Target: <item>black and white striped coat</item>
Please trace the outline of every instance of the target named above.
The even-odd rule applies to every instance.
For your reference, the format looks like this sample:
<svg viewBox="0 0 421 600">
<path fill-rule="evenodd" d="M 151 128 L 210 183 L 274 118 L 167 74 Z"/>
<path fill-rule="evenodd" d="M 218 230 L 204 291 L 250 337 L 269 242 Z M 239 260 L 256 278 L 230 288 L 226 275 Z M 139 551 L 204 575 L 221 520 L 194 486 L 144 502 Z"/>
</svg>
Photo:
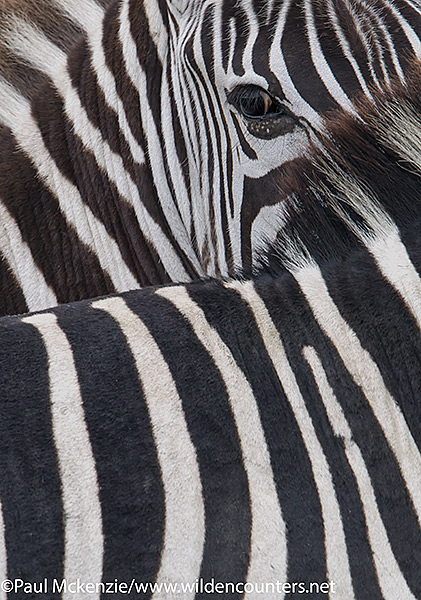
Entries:
<svg viewBox="0 0 421 600">
<path fill-rule="evenodd" d="M 272 239 L 285 217 L 277 190 L 280 178 L 273 171 L 282 165 L 285 169 L 307 146 L 312 131 L 322 128 L 322 114 L 338 106 L 355 113 L 352 99 L 358 92 L 371 96 L 370 88 L 395 78 L 404 80 L 409 58 L 420 54 L 421 9 L 418 0 L 334 0 L 291 1 L 211 0 L 128 0 L 108 2 L 106 13 L 94 0 L 50 0 L 35 6 L 32 0 L 1 0 L 0 5 L 0 119 L 3 123 L 0 139 L 0 314 L 37 310 L 65 302 L 147 285 L 187 281 L 205 276 L 226 276 L 236 270 L 250 271 L 263 239 Z M 69 51 L 69 37 L 79 35 L 83 35 L 78 45 Z"/>
<path fill-rule="evenodd" d="M 421 598 L 421 435 L 420 424 L 421 372 L 420 200 L 421 188 L 421 72 L 418 68 L 409 86 L 377 98 L 376 108 L 361 104 L 359 121 L 341 114 L 329 129 L 328 152 L 300 165 L 304 171 L 301 188 L 292 182 L 287 206 L 290 229 L 283 228 L 259 275 L 248 281 L 206 281 L 148 289 L 62 306 L 48 312 L 0 320 L 0 579 L 38 581 L 126 582 L 193 584 L 197 581 L 255 585 L 222 598 L 284 598 L 275 588 L 260 593 L 265 584 L 334 582 L 329 598 L 407 600 Z M 206 598 L 201 592 L 172 593 L 158 590 L 132 598 Z M 100 594 L 79 593 L 62 598 L 99 598 Z M 314 592 L 310 598 L 328 597 Z"/>
</svg>

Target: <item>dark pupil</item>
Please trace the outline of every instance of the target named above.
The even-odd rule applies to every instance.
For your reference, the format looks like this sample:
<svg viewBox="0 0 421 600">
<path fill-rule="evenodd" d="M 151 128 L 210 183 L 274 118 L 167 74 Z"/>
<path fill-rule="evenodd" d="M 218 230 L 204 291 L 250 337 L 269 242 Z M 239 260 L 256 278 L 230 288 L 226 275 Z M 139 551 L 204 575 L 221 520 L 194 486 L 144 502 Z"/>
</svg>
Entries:
<svg viewBox="0 0 421 600">
<path fill-rule="evenodd" d="M 240 107 L 242 112 L 245 117 L 252 118 L 257 118 L 265 116 L 268 112 L 267 108 L 268 104 L 264 99 L 260 90 L 251 90 L 244 92 L 240 99 Z M 269 101 L 269 95 L 268 98 Z"/>
</svg>

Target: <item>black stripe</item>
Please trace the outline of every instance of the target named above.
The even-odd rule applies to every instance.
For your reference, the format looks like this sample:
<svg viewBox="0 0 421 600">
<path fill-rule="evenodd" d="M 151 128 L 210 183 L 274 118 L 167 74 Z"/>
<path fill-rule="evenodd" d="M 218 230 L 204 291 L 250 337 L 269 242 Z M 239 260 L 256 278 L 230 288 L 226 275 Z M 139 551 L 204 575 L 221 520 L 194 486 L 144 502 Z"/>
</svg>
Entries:
<svg viewBox="0 0 421 600">
<path fill-rule="evenodd" d="M 252 160 L 258 160 L 258 156 L 252 147 L 245 138 L 240 125 L 239 120 L 237 116 L 234 112 L 231 112 L 231 116 L 236 130 L 237 135 L 239 139 L 239 143 L 242 150 L 247 157 Z"/>
<path fill-rule="evenodd" d="M 369 68 L 369 64 L 368 60 L 367 51 L 357 30 L 351 13 L 348 8 L 344 3 L 340 2 L 335 5 L 340 28 L 343 35 L 347 41 L 352 55 L 356 61 L 360 70 L 365 83 L 369 86 L 375 83 L 373 76 Z M 325 54 L 327 61 L 332 57 L 327 54 Z M 357 92 L 359 83 L 355 82 Z M 323 44 L 324 40 L 320 39 L 321 43 Z M 337 72 L 333 71 L 336 77 Z M 337 43 L 339 47 L 339 39 Z M 338 78 L 339 80 L 340 75 L 339 73 Z"/>
<path fill-rule="evenodd" d="M 393 16 L 391 10 L 387 6 L 383 0 L 374 0 L 372 3 L 372 9 L 378 12 L 390 38 L 399 62 L 403 54 L 409 55 L 410 50 L 410 46 L 402 28 L 398 21 Z M 385 34 L 379 30 L 379 25 L 373 20 L 373 28 L 380 40 L 384 51 L 384 60 L 387 66 L 389 75 L 397 75 L 393 60 L 392 55 L 389 49 L 388 40 Z M 401 67 L 405 67 L 405 62 L 403 62 Z M 407 52 L 401 52 L 403 48 Z M 397 8 L 399 3 L 395 3 Z"/>
<path fill-rule="evenodd" d="M 218 154 L 221 173 L 225 167 L 226 173 L 225 180 L 229 182 L 233 181 L 233 169 L 232 146 L 229 130 L 225 117 L 225 111 L 221 103 L 220 93 L 225 93 L 217 88 L 215 77 L 215 60 L 218 61 L 217 54 L 220 50 L 215 47 L 215 7 L 212 6 L 207 8 L 204 14 L 201 32 L 201 40 L 202 54 L 206 72 L 213 88 L 216 105 L 215 108 L 211 96 L 207 91 L 207 87 L 201 77 L 203 87 L 206 91 L 207 99 L 213 118 L 216 133 L 218 134 L 217 116 L 219 115 L 222 122 L 222 129 L 217 136 L 218 144 Z M 228 201 L 231 218 L 234 216 L 234 202 L 232 185 L 228 185 L 228 189 L 226 193 L 223 178 L 221 177 L 220 195 L 223 202 L 221 205 L 223 215 L 228 211 L 227 200 Z M 230 244 L 228 240 L 225 241 L 228 265 L 231 265 Z M 225 155 L 222 154 L 222 146 L 220 138 L 225 138 L 227 146 Z M 224 221 L 223 226 L 223 231 L 229 226 Z M 224 198 L 228 192 L 228 199 Z"/>
<path fill-rule="evenodd" d="M 37 583 L 45 579 L 62 578 L 64 549 L 63 514 L 59 473 L 53 438 L 49 394 L 48 363 L 45 349 L 38 332 L 34 327 L 11 318 L 0 321 L 0 385 L 3 391 L 0 403 L 0 422 L 1 426 L 0 443 L 0 496 L 3 507 L 7 553 L 7 574 L 10 579 L 21 578 L 29 582 Z M 49 586 L 48 598 L 58 598 L 58 594 L 53 594 Z"/>
<path fill-rule="evenodd" d="M 111 4 L 112 0 L 95 0 L 96 3 L 104 8 L 106 8 Z"/>
<path fill-rule="evenodd" d="M 284 279 L 282 287 L 275 283 L 271 286 L 257 283 L 256 287 L 263 298 L 273 320 L 277 325 L 290 364 L 294 371 L 319 441 L 328 462 L 341 512 L 341 518 L 344 528 L 353 583 L 356 592 L 360 590 L 362 598 L 367 597 L 367 588 L 374 597 L 381 597 L 371 550 L 361 501 L 354 476 L 344 452 L 343 440 L 334 435 L 310 370 L 301 353 L 305 346 L 312 346 L 321 358 L 330 384 L 343 410 L 352 432 L 354 440 L 359 446 L 376 490 L 381 488 L 383 479 L 393 483 L 394 488 L 402 494 L 403 483 L 396 471 L 396 465 L 379 427 L 359 387 L 354 383 L 333 346 L 320 329 L 300 292 L 294 290 L 295 284 L 287 284 Z M 305 507 L 304 512 L 311 515 L 313 511 Z M 395 518 L 400 510 L 395 507 Z"/>
<path fill-rule="evenodd" d="M 4 47 L 0 40 L 0 50 L 1 56 L 0 69 L 0 73 L 3 78 L 17 89 L 23 97 L 29 99 L 35 96 L 37 91 L 49 80 L 46 75 L 29 65 L 22 59 L 14 54 L 6 47 Z"/>
<path fill-rule="evenodd" d="M 248 177 L 244 177 L 244 182 L 243 193 L 248 202 L 242 202 L 241 213 L 241 247 L 242 269 L 245 274 L 251 273 L 253 257 L 252 250 L 252 229 L 255 221 L 261 209 L 267 206 L 272 206 L 279 201 L 279 174 L 277 169 L 258 179 L 253 179 Z M 262 232 L 262 237 L 261 242 L 264 243 L 264 232 Z"/>
<path fill-rule="evenodd" d="M 129 5 L 129 13 L 130 29 L 137 48 L 137 57 L 140 66 L 146 74 L 154 74 L 146 77 L 147 96 L 146 100 L 151 110 L 157 130 L 161 128 L 161 107 L 160 98 L 163 75 L 163 66 L 157 52 L 157 49 L 154 42 L 151 38 L 149 27 L 149 22 L 143 6 L 136 2 L 131 1 Z"/>
<path fill-rule="evenodd" d="M 73 132 L 73 126 L 66 116 L 62 101 L 51 88 L 48 92 L 48 102 L 40 103 L 33 107 L 33 113 L 42 134 L 46 146 L 60 171 L 76 187 L 83 201 L 104 226 L 111 238 L 116 241 L 124 261 L 141 285 L 166 283 L 170 281 L 155 250 L 146 241 L 139 229 L 139 223 L 134 209 L 126 200 L 122 199 L 116 187 L 110 180 L 107 173 L 99 168 L 93 153 L 84 147 L 81 140 Z M 141 196 L 141 201 L 153 219 L 159 224 L 185 266 L 187 271 L 196 274 L 172 235 L 156 196 L 156 191 L 152 181 L 150 168 L 146 165 L 133 166 L 133 171 L 136 175 L 134 182 Z M 108 290 L 100 289 L 79 297 L 81 298 L 103 295 L 114 291 L 112 285 Z M 99 263 L 92 274 L 101 273 Z M 89 260 L 93 261 L 95 257 L 91 256 Z"/>
<path fill-rule="evenodd" d="M 84 410 L 97 468 L 105 543 L 103 581 L 135 581 L 153 582 L 159 569 L 165 522 L 164 496 L 158 459 L 156 454 L 148 412 L 133 357 L 119 327 L 112 317 L 102 311 L 95 311 L 85 302 L 76 305 L 66 306 L 57 311 L 60 325 L 66 334 L 72 347 L 82 395 Z"/>
<path fill-rule="evenodd" d="M 124 167 L 133 182 L 136 176 L 136 167 L 128 144 L 123 136 L 117 115 L 108 105 L 103 91 L 98 82 L 96 73 L 91 62 L 92 58 L 90 49 L 86 40 L 70 53 L 67 64 L 68 72 L 74 87 L 91 123 L 100 132 L 102 140 L 107 143 L 113 152 L 121 157 Z M 109 25 L 116 25 L 119 21 L 106 19 L 104 26 L 103 39 L 104 52 L 106 43 L 113 43 L 113 49 L 118 42 L 115 38 L 110 38 Z M 118 8 L 118 3 L 113 8 Z"/>
<path fill-rule="evenodd" d="M 222 21 L 227 23 L 232 18 L 234 21 L 234 33 L 235 37 L 234 44 L 234 49 L 232 63 L 232 67 L 234 74 L 241 77 L 245 74 L 243 63 L 243 55 L 247 44 L 249 32 L 249 25 L 246 11 L 241 7 L 238 4 L 233 7 L 231 2 L 224 2 Z"/>
<path fill-rule="evenodd" d="M 47 2 L 43 2 L 46 6 L 39 7 L 38 2 L 25 2 L 23 8 L 26 14 L 27 20 L 38 28 L 47 38 L 52 43 L 65 53 L 76 42 L 83 36 L 84 32 L 77 22 L 67 16 L 65 11 L 60 10 L 60 8 L 47 0 Z"/>
<path fill-rule="evenodd" d="M 178 119 L 177 104 L 174 87 L 182 83 L 173 80 L 174 73 L 171 69 L 167 69 L 166 75 L 167 79 L 167 83 L 170 95 L 171 115 L 171 119 L 174 129 L 174 136 L 175 148 L 178 162 L 180 166 L 180 171 L 182 172 L 183 180 L 189 198 L 190 208 L 192 205 L 192 186 L 191 179 L 188 167 L 189 161 L 189 149 L 192 149 L 190 138 L 188 141 L 188 145 L 184 137 L 184 131 L 182 134 L 180 123 Z M 193 231 L 188 231 L 190 239 L 194 240 Z M 169 168 L 167 169 L 169 178 L 172 182 L 172 175 Z M 186 132 L 189 138 L 190 136 L 190 132 Z M 163 132 L 161 127 L 161 131 L 165 136 L 165 132 Z M 165 161 L 168 162 L 167 156 Z M 176 73 L 174 77 L 178 77 Z"/>
<path fill-rule="evenodd" d="M 117 91 L 124 106 L 126 117 L 133 135 L 145 152 L 145 165 L 132 167 L 130 171 L 134 182 L 140 194 L 141 202 L 151 216 L 160 226 L 173 247 L 176 254 L 180 259 L 186 271 L 192 279 L 197 278 L 197 272 L 175 239 L 164 215 L 153 179 L 151 161 L 148 150 L 148 144 L 140 119 L 140 98 L 125 69 L 122 48 L 119 42 L 111 43 L 113 39 L 118 40 L 118 19 L 106 18 L 103 43 L 107 64 L 114 76 Z M 147 77 L 148 86 L 153 79 L 153 86 L 161 85 L 162 68 L 146 26 L 146 17 L 137 5 L 130 9 L 129 17 L 134 40 L 140 39 L 138 48 L 139 58 L 152 55 L 154 63 L 149 59 L 142 65 L 146 73 L 154 72 L 154 77 Z M 136 268 L 138 274 L 147 266 L 148 281 L 137 276 L 142 285 L 155 285 L 171 281 L 162 266 L 161 261 L 154 250 L 147 246 L 146 242 L 138 244 L 139 237 L 137 220 L 128 216 L 124 219 L 126 228 L 130 230 L 134 221 L 136 230 L 125 237 L 130 239 L 139 258 Z M 161 140 L 165 139 L 166 131 L 161 131 L 160 91 L 154 86 L 148 93 L 148 101 L 153 113 L 158 135 L 161 133 Z M 175 134 L 177 151 L 185 152 L 184 139 L 177 128 Z M 171 193 L 175 197 L 171 175 L 165 163 L 166 177 Z M 102 126 L 107 130 L 110 126 L 107 118 Z M 120 143 L 124 143 L 118 135 L 116 152 Z M 124 235 L 118 242 L 124 246 Z M 164 162 L 165 161 L 164 148 L 162 148 Z M 177 126 L 175 119 L 172 126 Z M 121 12 L 121 5 L 116 5 L 119 9 Z"/>
<path fill-rule="evenodd" d="M 208 217 L 211 228 L 211 240 L 207 240 L 207 244 L 215 249 L 218 247 L 215 224 L 215 181 L 216 171 L 214 162 L 215 158 L 212 151 L 212 130 L 216 132 L 214 128 L 214 123 L 209 122 L 205 109 L 205 105 L 199 87 L 196 82 L 196 91 L 197 99 L 192 98 L 194 97 L 189 85 L 185 82 L 188 89 L 189 101 L 195 122 L 198 122 L 199 119 L 203 119 L 206 138 L 206 147 L 208 151 L 207 171 L 204 175 L 208 178 L 209 184 L 209 213 Z M 185 67 L 189 70 L 191 78 L 195 81 L 199 80 L 203 84 L 196 72 L 198 68 L 193 58 L 193 53 L 192 40 L 190 39 L 187 44 L 185 55 Z M 217 276 L 220 275 L 220 265 L 218 253 L 215 250 L 215 272 Z M 200 156 L 202 156 L 201 132 L 197 126 L 196 134 L 199 142 Z M 225 238 L 227 234 L 226 227 L 222 226 Z M 199 166 L 201 172 L 204 168 L 202 162 Z M 225 212 L 224 210 L 222 213 L 222 219 Z"/>
<path fill-rule="evenodd" d="M 415 32 L 419 39 L 421 36 L 421 17 L 420 10 L 417 0 L 413 1 L 414 5 L 418 6 L 418 10 L 412 7 L 409 3 L 404 0 L 399 0 L 401 1 L 395 3 L 395 7 L 402 16 Z M 412 50 L 407 41 L 405 43 L 409 45 L 408 49 L 411 49 L 411 53 L 408 53 L 407 57 L 409 60 Z"/>
<path fill-rule="evenodd" d="M 361 392 L 344 367 L 335 349 L 319 328 L 308 306 L 298 290 L 294 290 L 295 284 L 290 284 L 292 289 L 288 290 L 286 285 L 281 289 L 276 286 L 261 286 L 258 283 L 257 288 L 264 299 L 272 318 L 277 325 L 289 362 L 293 369 L 316 433 L 328 463 L 340 509 L 342 523 L 344 528 L 353 583 L 356 591 L 361 590 L 361 598 L 366 597 L 368 588 L 373 598 L 381 597 L 368 540 L 363 509 L 354 477 L 344 452 L 343 440 L 334 434 L 329 421 L 310 369 L 303 357 L 302 351 L 305 346 L 312 346 L 322 359 L 327 375 L 340 382 L 341 386 L 340 391 L 336 390 L 338 399 L 348 398 L 351 406 L 363 402 Z"/>
<path fill-rule="evenodd" d="M 131 132 L 142 148 L 145 149 L 147 141 L 143 130 L 140 118 L 140 100 L 138 92 L 134 86 L 126 70 L 125 59 L 123 53 L 123 49 L 119 39 L 119 20 L 122 8 L 122 4 L 113 4 L 112 14 L 106 18 L 104 23 L 103 46 L 106 62 L 114 78 L 117 91 L 125 109 L 125 115 L 129 124 Z M 119 12 L 115 15 L 115 11 L 119 6 Z"/>
<path fill-rule="evenodd" d="M 229 173 L 232 173 L 232 158 L 228 128 L 223 113 L 218 94 L 218 90 L 214 89 L 218 112 L 223 122 L 223 132 L 220 131 L 217 121 L 217 114 L 206 82 L 196 62 L 193 45 L 192 37 L 186 45 L 185 65 L 190 71 L 192 77 L 195 81 L 200 104 L 200 117 L 204 119 L 207 138 L 208 158 L 208 173 L 210 184 L 210 205 L 212 209 L 211 219 L 213 236 L 212 243 L 215 249 L 218 245 L 216 239 L 214 208 L 216 201 L 220 204 L 222 230 L 224 239 L 225 259 L 230 270 L 232 266 L 232 253 L 228 230 L 226 198 L 222 165 L 222 161 L 225 162 L 229 181 Z M 219 190 L 215 195 L 214 184 L 216 176 L 215 172 L 219 170 Z M 212 131 L 216 137 L 217 152 L 214 156 L 212 148 Z M 228 186 L 229 204 L 231 211 L 233 206 L 232 187 Z M 222 153 L 222 136 L 227 142 L 226 154 Z M 205 109 L 205 105 L 209 109 L 211 122 L 209 122 Z M 217 267 L 217 276 L 221 266 L 216 255 Z"/>
<path fill-rule="evenodd" d="M 327 416 L 321 408 L 323 404 L 321 398 L 315 402 L 308 402 L 308 390 L 313 389 L 316 384 L 309 372 L 308 367 L 304 361 L 300 364 L 294 364 L 295 369 L 302 369 L 303 377 L 308 383 L 306 398 L 310 414 L 318 432 L 319 441 L 323 444 L 323 450 L 327 457 L 335 491 L 338 501 L 348 554 L 352 582 L 356 598 L 363 600 L 379 600 L 383 598 L 379 585 L 375 565 L 368 535 L 367 525 L 361 498 L 357 483 L 345 453 L 345 446 L 342 439 L 333 435 L 330 429 Z M 330 345 L 322 343 L 316 349 L 321 360 L 329 382 L 338 400 L 350 397 L 349 405 L 355 414 L 364 402 L 360 389 L 356 385 Z M 365 432 L 369 431 L 370 422 Z M 330 435 L 324 435 L 328 430 Z"/>
<path fill-rule="evenodd" d="M 0 297 L 0 315 L 18 314 L 22 314 L 28 311 L 28 307 L 25 300 L 23 293 L 18 282 L 11 271 L 7 261 L 0 256 L 0 288 L 1 292 Z"/>
<path fill-rule="evenodd" d="M 291 75 L 295 87 L 302 98 L 315 110 L 322 113 L 332 108 L 338 108 L 336 101 L 330 96 L 329 92 L 321 80 L 312 60 L 307 32 L 304 8 L 300 3 L 293 2 L 289 11 L 285 28 L 281 44 L 281 49 L 288 71 Z M 282 88 L 282 80 L 278 83 Z"/>
</svg>

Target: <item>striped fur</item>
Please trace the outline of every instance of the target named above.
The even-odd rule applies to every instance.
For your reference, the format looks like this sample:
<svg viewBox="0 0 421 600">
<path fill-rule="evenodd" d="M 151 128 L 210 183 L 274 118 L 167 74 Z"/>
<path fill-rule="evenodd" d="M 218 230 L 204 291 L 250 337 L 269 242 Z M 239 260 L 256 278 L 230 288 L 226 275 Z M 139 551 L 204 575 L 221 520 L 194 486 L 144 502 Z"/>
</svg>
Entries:
<svg viewBox="0 0 421 600">
<path fill-rule="evenodd" d="M 304 151 L 313 132 L 322 126 L 322 114 L 338 106 L 355 113 L 352 100 L 357 92 L 372 97 L 371 89 L 396 78 L 404 80 L 409 58 L 420 54 L 421 9 L 417 0 L 313 0 L 297 1 L 207 0 L 128 0 L 97 3 L 93 0 L 2 0 L 0 7 L 0 121 L 0 176 L 1 222 L 0 315 L 35 310 L 60 303 L 152 284 L 187 281 L 207 276 L 224 276 L 239 270 L 250 271 L 263 238 L 273 237 L 285 217 L 276 188 L 280 165 L 286 169 Z M 257 90 L 264 94 L 265 106 L 277 106 L 280 113 L 253 120 L 241 114 L 243 103 Z"/>
<path fill-rule="evenodd" d="M 206 598 L 204 592 L 194 592 L 195 581 L 241 584 L 236 593 L 226 592 L 222 598 L 273 599 L 299 595 L 280 592 L 276 583 L 334 582 L 328 598 L 414 600 L 421 597 L 421 434 L 419 417 L 421 344 L 421 248 L 419 240 L 421 181 L 421 70 L 418 65 L 409 85 L 375 96 L 375 106 L 360 104 L 360 120 L 340 113 L 323 143 L 329 150 L 301 163 L 302 185 L 291 188 L 287 205 L 290 228 L 279 231 L 277 243 L 265 256 L 260 274 L 249 280 L 199 282 L 155 288 L 66 305 L 43 313 L 0 320 L 0 498 L 1 502 L 0 577 L 36 582 L 46 577 L 52 599 L 52 580 L 131 583 L 194 584 L 191 591 L 156 591 L 132 596 L 146 598 Z M 87 598 L 81 593 L 62 593 L 63 598 Z M 306 597 L 321 598 L 327 594 L 313 593 Z"/>
</svg>

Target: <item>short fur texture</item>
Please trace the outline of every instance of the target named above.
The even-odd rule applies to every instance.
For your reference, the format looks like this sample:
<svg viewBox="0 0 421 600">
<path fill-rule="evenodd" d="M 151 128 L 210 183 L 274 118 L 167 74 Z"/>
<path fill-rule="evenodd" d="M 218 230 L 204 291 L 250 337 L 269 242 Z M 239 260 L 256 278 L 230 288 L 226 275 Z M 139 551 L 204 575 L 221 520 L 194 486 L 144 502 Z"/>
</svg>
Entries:
<svg viewBox="0 0 421 600">
<path fill-rule="evenodd" d="M 327 130 L 326 152 L 301 163 L 301 185 L 291 185 L 288 208 L 292 224 L 281 232 L 268 267 L 250 280 L 223 282 L 213 281 L 154 288 L 62 306 L 48 312 L 0 320 L 0 492 L 2 523 L 0 538 L 0 579 L 22 579 L 30 584 L 46 577 L 49 600 L 60 596 L 52 581 L 98 585 L 112 582 L 156 584 L 155 592 L 132 589 L 131 598 L 206 598 L 202 585 L 221 584 L 224 598 L 275 599 L 282 594 L 277 585 L 303 585 L 282 589 L 294 599 L 304 590 L 309 598 L 326 598 L 313 584 L 330 584 L 331 596 L 346 599 L 414 599 L 421 597 L 421 447 L 420 404 L 421 393 L 420 218 L 421 176 L 419 169 L 421 66 L 415 65 L 410 85 L 376 96 L 376 105 L 361 103 L 359 120 L 340 115 Z"/>
<path fill-rule="evenodd" d="M 354 113 L 353 97 L 360 92 L 371 98 L 370 89 L 388 85 L 394 77 L 404 82 L 409 59 L 421 55 L 421 10 L 413 0 L 335 0 L 268 2 L 244 0 L 195 1 L 184 3 L 179 0 L 120 0 L 98 3 L 93 0 L 3 1 L 0 5 L 0 120 L 4 125 L 0 130 L 0 314 L 39 310 L 65 302 L 152 285 L 251 272 L 263 238 L 276 231 L 286 216 L 276 184 L 279 168 L 285 170 L 307 149 L 310 140 L 323 126 L 323 114 L 338 107 Z M 255 93 L 263 94 L 272 111 L 250 119 L 245 108 Z"/>
</svg>

